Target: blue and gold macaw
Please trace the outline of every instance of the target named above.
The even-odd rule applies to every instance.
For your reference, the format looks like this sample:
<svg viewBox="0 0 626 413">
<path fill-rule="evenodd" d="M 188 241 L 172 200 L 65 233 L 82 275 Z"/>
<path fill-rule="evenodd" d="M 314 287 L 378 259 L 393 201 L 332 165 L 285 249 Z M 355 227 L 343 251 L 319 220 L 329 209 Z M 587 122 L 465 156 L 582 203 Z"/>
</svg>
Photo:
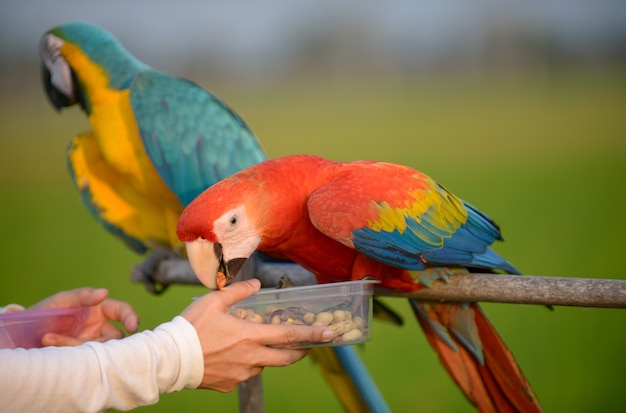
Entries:
<svg viewBox="0 0 626 413">
<path fill-rule="evenodd" d="M 68 153 L 68 163 L 73 179 L 90 211 L 108 229 L 120 237 L 134 250 L 141 253 L 162 246 L 183 250 L 174 233 L 175 224 L 184 205 L 190 202 L 198 193 L 218 180 L 267 158 L 255 136 L 242 120 L 214 95 L 193 83 L 152 69 L 129 54 L 111 34 L 95 26 L 74 22 L 54 28 L 43 36 L 40 50 L 43 63 L 43 80 L 50 100 L 58 108 L 78 103 L 88 116 L 93 130 L 76 136 L 71 142 Z"/>
<path fill-rule="evenodd" d="M 69 23 L 53 28 L 42 36 L 40 48 L 45 89 L 52 103 L 57 109 L 78 104 L 87 115 L 93 129 L 73 138 L 68 149 L 67 159 L 70 172 L 84 203 L 94 217 L 107 229 L 139 254 L 163 247 L 183 256 L 184 247 L 176 235 L 177 220 L 184 207 L 210 185 L 244 168 L 265 160 L 266 156 L 254 134 L 242 119 L 213 94 L 192 82 L 155 70 L 135 58 L 108 32 L 99 27 L 83 23 Z M 329 350 L 319 350 L 316 359 L 324 375 L 348 411 L 386 411 L 386 406 L 354 349 L 346 347 Z"/>
</svg>

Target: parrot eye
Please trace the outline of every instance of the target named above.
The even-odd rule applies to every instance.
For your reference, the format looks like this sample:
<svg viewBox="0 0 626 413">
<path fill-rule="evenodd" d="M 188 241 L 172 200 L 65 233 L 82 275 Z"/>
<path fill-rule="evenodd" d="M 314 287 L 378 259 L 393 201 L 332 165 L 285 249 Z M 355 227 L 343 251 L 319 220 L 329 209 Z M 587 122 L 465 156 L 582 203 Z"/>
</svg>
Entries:
<svg viewBox="0 0 626 413">
<path fill-rule="evenodd" d="M 246 228 L 247 222 L 247 218 L 245 213 L 244 206 L 239 206 L 226 212 L 213 222 L 214 234 L 217 239 L 224 239 L 220 237 L 233 236 L 230 235 L 238 232 Z"/>
</svg>

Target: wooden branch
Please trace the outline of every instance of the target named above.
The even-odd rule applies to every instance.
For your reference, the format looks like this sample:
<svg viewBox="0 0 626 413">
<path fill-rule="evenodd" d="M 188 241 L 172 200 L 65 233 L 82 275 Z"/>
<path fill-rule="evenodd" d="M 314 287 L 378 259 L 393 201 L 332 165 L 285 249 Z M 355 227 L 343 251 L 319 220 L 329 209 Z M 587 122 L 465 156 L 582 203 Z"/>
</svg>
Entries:
<svg viewBox="0 0 626 413">
<path fill-rule="evenodd" d="M 403 297 L 408 297 L 426 301 L 468 301 L 568 306 L 614 308 L 626 308 L 626 280 L 535 276 L 511 276 L 491 274 L 479 274 L 475 273 L 450 276 L 448 284 L 436 280 L 431 287 L 422 289 L 416 292 L 406 293 L 383 289 L 375 289 L 375 294 L 380 296 Z"/>
<path fill-rule="evenodd" d="M 150 292 L 155 292 L 152 284 L 159 284 L 165 286 L 176 284 L 200 285 L 200 283 L 187 260 L 166 250 L 156 250 L 142 262 L 134 266 L 131 271 L 131 281 L 137 283 L 144 283 Z M 263 288 L 275 288 L 282 276 L 288 275 L 295 286 L 311 285 L 316 283 L 314 275 L 297 264 L 270 262 L 258 258 L 254 256 L 248 259 L 235 278 L 236 281 L 252 278 L 260 278 Z"/>
<path fill-rule="evenodd" d="M 434 281 L 431 288 L 424 288 L 416 292 L 409 293 L 377 288 L 374 293 L 378 296 L 401 297 L 409 297 L 421 300 L 436 301 L 469 301 L 588 307 L 615 308 L 626 308 L 626 280 L 535 276 L 508 276 L 492 274 L 466 274 L 450 276 L 449 283 Z M 236 279 L 240 280 L 255 277 L 260 279 L 264 288 L 275 288 L 281 276 L 288 275 L 295 286 L 316 284 L 315 277 L 297 264 L 268 262 L 260 259 L 249 259 Z M 154 269 L 151 275 L 152 281 L 163 285 L 176 284 L 200 284 L 186 259 L 170 257 L 161 261 L 156 265 L 150 261 L 150 267 Z M 134 267 L 131 278 L 135 282 L 145 282 L 145 268 L 141 269 L 143 263 Z"/>
</svg>

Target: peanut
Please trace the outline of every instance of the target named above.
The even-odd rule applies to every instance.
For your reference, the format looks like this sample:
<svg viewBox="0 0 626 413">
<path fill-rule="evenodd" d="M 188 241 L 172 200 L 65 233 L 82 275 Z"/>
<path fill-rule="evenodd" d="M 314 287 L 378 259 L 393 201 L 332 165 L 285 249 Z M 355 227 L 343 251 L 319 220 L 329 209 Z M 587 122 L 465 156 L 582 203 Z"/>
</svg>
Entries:
<svg viewBox="0 0 626 413">
<path fill-rule="evenodd" d="M 250 308 L 246 309 L 238 308 L 231 309 L 231 314 L 242 319 L 257 323 L 274 324 L 308 325 L 319 326 L 328 326 L 334 333 L 333 339 L 330 344 L 337 344 L 355 342 L 361 340 L 366 333 L 366 327 L 362 318 L 343 308 L 347 306 L 339 305 L 317 313 L 309 311 L 302 307 L 297 306 L 293 306 L 281 309 L 274 305 L 267 307 L 262 314 L 256 312 Z"/>
<path fill-rule="evenodd" d="M 355 328 L 355 323 L 350 320 L 346 320 L 331 324 L 328 326 L 333 332 L 334 333 L 334 337 L 337 337 Z"/>
<path fill-rule="evenodd" d="M 321 326 L 319 325 L 328 326 L 333 320 L 333 314 L 329 312 L 325 311 L 318 313 L 315 320 L 312 324 L 314 326 Z"/>
<path fill-rule="evenodd" d="M 306 312 L 303 317 L 303 321 L 307 324 L 310 325 L 314 323 L 316 319 L 316 317 L 315 313 L 311 312 Z"/>
<path fill-rule="evenodd" d="M 257 323 L 263 323 L 263 318 L 260 314 L 256 313 L 252 313 L 254 314 L 248 314 L 245 318 L 246 320 L 251 321 Z"/>
<path fill-rule="evenodd" d="M 347 342 L 356 341 L 362 338 L 363 337 L 363 333 L 360 329 L 356 328 L 353 329 L 343 334 L 342 338 L 343 342 Z"/>
<path fill-rule="evenodd" d="M 335 323 L 343 321 L 347 319 L 346 316 L 345 311 L 343 310 L 336 310 L 334 311 L 333 312 L 333 322 Z"/>
<path fill-rule="evenodd" d="M 246 317 L 247 313 L 245 309 L 240 308 L 236 308 L 233 313 L 236 317 L 243 319 Z"/>
</svg>

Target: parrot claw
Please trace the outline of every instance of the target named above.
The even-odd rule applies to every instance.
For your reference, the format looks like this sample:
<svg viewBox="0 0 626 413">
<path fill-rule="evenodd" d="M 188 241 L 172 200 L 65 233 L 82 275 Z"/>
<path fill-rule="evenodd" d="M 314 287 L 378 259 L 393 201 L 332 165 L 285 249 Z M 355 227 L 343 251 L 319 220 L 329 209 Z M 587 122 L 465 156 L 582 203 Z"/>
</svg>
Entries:
<svg viewBox="0 0 626 413">
<path fill-rule="evenodd" d="M 155 295 L 159 295 L 163 293 L 169 286 L 169 284 L 165 284 L 159 283 L 156 281 L 154 279 L 150 274 L 146 274 L 144 282 L 144 285 L 147 291 Z"/>
<path fill-rule="evenodd" d="M 458 274 L 464 274 L 469 273 L 467 269 L 460 267 L 432 267 L 424 270 L 417 271 L 417 275 L 419 282 L 423 285 L 427 287 L 431 287 L 434 280 L 439 280 L 447 284 L 449 283 L 449 277 Z"/>
<path fill-rule="evenodd" d="M 278 289 L 289 288 L 294 286 L 294 284 L 290 277 L 287 275 L 283 275 L 279 280 L 276 287 Z"/>
<path fill-rule="evenodd" d="M 169 286 L 169 284 L 157 281 L 157 277 L 156 275 L 162 262 L 167 260 L 181 258 L 176 253 L 168 249 L 160 247 L 157 247 L 148 255 L 144 261 L 134 266 L 132 270 L 131 279 L 135 282 L 142 282 L 147 290 L 151 293 L 157 295 L 162 294 Z"/>
</svg>

